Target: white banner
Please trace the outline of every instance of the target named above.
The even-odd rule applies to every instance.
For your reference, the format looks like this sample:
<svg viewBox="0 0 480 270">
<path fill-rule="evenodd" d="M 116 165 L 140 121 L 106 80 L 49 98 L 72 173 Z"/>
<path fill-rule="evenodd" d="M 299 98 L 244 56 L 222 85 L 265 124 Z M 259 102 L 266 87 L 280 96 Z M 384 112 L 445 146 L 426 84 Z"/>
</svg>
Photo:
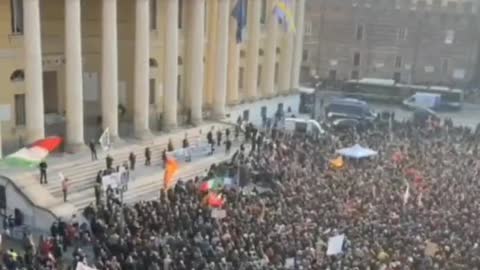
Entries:
<svg viewBox="0 0 480 270">
<path fill-rule="evenodd" d="M 110 186 L 114 189 L 127 184 L 129 180 L 129 171 L 126 170 L 121 167 L 120 172 L 113 173 L 102 177 L 102 181 L 103 189 L 107 191 L 108 186 Z"/>
<path fill-rule="evenodd" d="M 211 217 L 217 219 L 222 219 L 226 217 L 226 210 L 222 209 L 213 209 L 211 213 Z"/>
<path fill-rule="evenodd" d="M 342 235 L 338 235 L 333 237 L 330 237 L 328 243 L 327 254 L 328 256 L 332 255 L 336 255 L 342 252 L 343 244 L 345 239 L 345 235 L 343 233 Z"/>
<path fill-rule="evenodd" d="M 80 262 L 78 262 L 77 265 L 76 270 L 96 270 L 96 268 L 93 268 L 86 265 Z"/>
</svg>

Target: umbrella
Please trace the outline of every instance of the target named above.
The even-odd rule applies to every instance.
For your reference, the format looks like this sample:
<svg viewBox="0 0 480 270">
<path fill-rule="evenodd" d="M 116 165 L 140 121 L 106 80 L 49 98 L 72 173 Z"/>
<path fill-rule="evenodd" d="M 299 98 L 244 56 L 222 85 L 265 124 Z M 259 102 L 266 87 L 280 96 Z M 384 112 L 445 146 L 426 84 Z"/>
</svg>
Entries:
<svg viewBox="0 0 480 270">
<path fill-rule="evenodd" d="M 371 149 L 367 148 L 365 148 L 357 144 L 353 146 L 348 148 L 345 148 L 335 151 L 339 154 L 346 157 L 358 159 L 364 158 L 377 155 L 377 152 Z"/>
</svg>

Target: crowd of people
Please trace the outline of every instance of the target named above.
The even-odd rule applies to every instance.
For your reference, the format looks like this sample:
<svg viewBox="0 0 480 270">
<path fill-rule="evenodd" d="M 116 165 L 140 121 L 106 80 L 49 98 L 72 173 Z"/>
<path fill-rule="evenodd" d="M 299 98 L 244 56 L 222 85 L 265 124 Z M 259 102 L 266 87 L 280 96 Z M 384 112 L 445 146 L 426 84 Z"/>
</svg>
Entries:
<svg viewBox="0 0 480 270">
<path fill-rule="evenodd" d="M 99 269 L 118 270 L 155 270 L 306 269 L 406 270 L 411 269 L 480 269 L 479 243 L 480 235 L 480 200 L 477 195 L 480 191 L 480 185 L 477 180 L 480 170 L 478 146 L 480 131 L 453 125 L 452 121 L 429 121 L 422 124 L 394 121 L 393 126 L 378 121 L 373 128 L 359 132 L 348 130 L 331 132 L 321 137 L 288 133 L 278 130 L 259 131 L 251 125 L 246 126 L 245 143 L 226 166 L 228 170 L 212 169 L 208 176 L 178 183 L 174 189 L 160 192 L 159 199 L 125 206 L 107 197 L 106 202 L 90 207 L 86 213 L 92 234 L 93 258 L 79 254 L 74 258 Z M 226 215 L 220 218 L 211 214 L 217 210 L 204 201 L 206 193 L 199 188 L 204 181 L 223 173 L 237 180 L 236 184 L 216 188 L 215 192 L 222 194 L 225 201 L 222 207 Z M 330 161 L 339 157 L 335 150 L 358 143 L 376 150 L 378 155 L 365 159 L 354 160 L 344 159 L 342 166 L 333 167 Z M 338 235 L 346 236 L 340 254 L 327 255 L 330 238 Z"/>
<path fill-rule="evenodd" d="M 248 192 L 239 187 L 219 190 L 227 200 L 223 207 L 227 215 L 221 219 L 212 217 L 212 208 L 203 202 L 204 195 L 198 188 L 203 179 L 178 184 L 174 190 L 162 192 L 159 200 L 140 202 L 132 206 L 124 207 L 111 202 L 92 210 L 89 217 L 95 242 L 93 263 L 99 269 L 174 269 L 402 269 L 480 269 L 479 245 L 480 231 L 478 224 L 480 202 L 477 195 L 480 189 L 477 179 L 479 172 L 478 131 L 452 125 L 451 121 L 440 123 L 429 121 L 423 126 L 416 126 L 409 122 L 395 122 L 392 129 L 380 123 L 374 128 L 360 134 L 346 131 L 319 138 L 287 134 L 279 131 L 263 135 L 254 129 L 250 137 L 256 137 L 256 148 L 250 147 L 237 154 L 233 166 L 248 167 L 250 178 L 260 186 L 267 182 L 271 192 L 259 192 L 255 187 Z M 346 160 L 341 168 L 331 168 L 329 160 L 335 158 L 337 149 L 356 143 L 368 146 L 378 151 L 378 156 L 365 160 Z M 341 234 L 345 236 L 342 252 L 331 257 L 326 254 L 329 238 Z"/>
</svg>

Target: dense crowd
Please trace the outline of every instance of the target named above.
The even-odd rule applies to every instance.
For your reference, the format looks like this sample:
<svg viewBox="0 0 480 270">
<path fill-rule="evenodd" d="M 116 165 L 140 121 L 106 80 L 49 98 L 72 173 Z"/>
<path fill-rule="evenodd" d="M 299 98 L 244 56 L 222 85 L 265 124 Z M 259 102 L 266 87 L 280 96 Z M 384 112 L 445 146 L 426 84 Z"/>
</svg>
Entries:
<svg viewBox="0 0 480 270">
<path fill-rule="evenodd" d="M 250 146 L 242 147 L 228 166 L 234 178 L 246 178 L 233 172 L 248 170 L 247 178 L 235 182 L 255 188 L 228 187 L 218 190 L 225 198 L 226 217 L 218 219 L 212 217 L 213 209 L 206 204 L 199 187 L 204 179 L 182 182 L 169 192 L 161 191 L 159 199 L 122 207 L 118 201 L 107 199 L 106 203 L 88 209 L 86 216 L 92 231 L 94 257 L 88 261 L 98 269 L 119 270 L 180 270 L 203 269 L 219 270 L 242 269 L 351 269 L 362 270 L 453 269 L 480 269 L 480 200 L 478 196 L 480 185 L 477 180 L 480 170 L 478 144 L 480 131 L 455 125 L 449 119 L 443 122 L 429 121 L 420 126 L 409 122 L 394 122 L 394 126 L 379 122 L 372 129 L 359 132 L 347 130 L 333 132 L 321 137 L 286 133 L 271 129 L 263 133 L 248 124 L 245 138 Z M 356 143 L 377 150 L 379 155 L 367 159 L 353 160 L 345 159 L 342 167 L 332 168 L 330 161 L 337 157 L 336 150 Z M 336 255 L 326 256 L 329 237 L 345 234 L 342 252 Z M 86 262 L 86 257 L 79 252 L 74 259 Z M 214 169 L 209 176 L 220 174 Z"/>
<path fill-rule="evenodd" d="M 177 185 L 174 191 L 162 194 L 159 200 L 141 202 L 123 209 L 113 203 L 98 208 L 90 215 L 93 234 L 97 241 L 95 245 L 95 265 L 100 269 L 170 269 L 287 269 L 286 265 L 298 269 L 479 269 L 480 263 L 478 238 L 480 240 L 478 185 L 478 133 L 464 127 L 454 127 L 450 120 L 440 124 L 430 121 L 424 126 L 416 126 L 408 122 L 395 122 L 391 137 L 387 125 L 378 124 L 374 129 L 361 133 L 343 132 L 321 138 L 275 132 L 260 142 L 255 149 L 238 154 L 235 162 L 250 169 L 259 186 L 268 181 L 271 192 L 242 192 L 240 188 L 224 189 L 226 217 L 220 220 L 212 218 L 212 209 L 203 204 L 198 180 Z M 368 146 L 379 151 L 378 156 L 365 160 L 346 160 L 344 168 L 331 169 L 328 160 L 336 157 L 335 150 L 355 143 Z M 342 253 L 334 256 L 326 256 L 329 237 L 344 233 L 346 238 Z"/>
</svg>

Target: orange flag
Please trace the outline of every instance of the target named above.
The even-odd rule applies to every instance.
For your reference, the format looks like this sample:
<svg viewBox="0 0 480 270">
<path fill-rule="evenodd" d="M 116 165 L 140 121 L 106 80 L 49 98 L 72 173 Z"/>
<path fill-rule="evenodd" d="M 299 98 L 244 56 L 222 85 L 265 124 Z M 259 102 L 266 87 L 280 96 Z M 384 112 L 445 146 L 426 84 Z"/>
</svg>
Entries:
<svg viewBox="0 0 480 270">
<path fill-rule="evenodd" d="M 168 158 L 167 161 L 164 177 L 164 180 L 165 190 L 168 190 L 174 187 L 177 181 L 177 180 L 176 176 L 179 170 L 179 166 L 177 161 L 176 160 L 172 158 Z"/>
</svg>

